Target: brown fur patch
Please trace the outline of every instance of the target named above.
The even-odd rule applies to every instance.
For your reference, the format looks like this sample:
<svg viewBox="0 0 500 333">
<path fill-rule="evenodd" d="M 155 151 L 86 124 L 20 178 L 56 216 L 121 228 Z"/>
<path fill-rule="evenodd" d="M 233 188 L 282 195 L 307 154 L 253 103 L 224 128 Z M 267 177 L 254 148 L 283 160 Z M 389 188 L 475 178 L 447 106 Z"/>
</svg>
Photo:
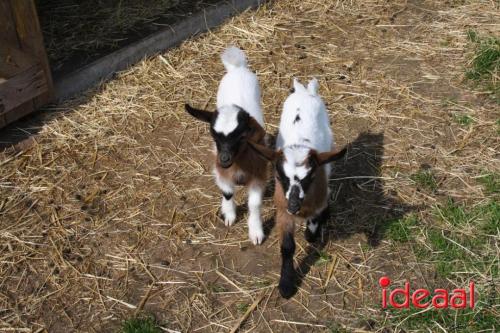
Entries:
<svg viewBox="0 0 500 333">
<path fill-rule="evenodd" d="M 291 215 L 287 212 L 285 207 L 285 209 L 277 209 L 276 214 L 276 223 L 278 230 L 280 242 L 281 242 L 283 238 L 283 234 L 287 232 L 294 234 L 295 230 L 296 217 L 295 217 Z M 296 221 L 299 222 L 301 221 Z"/>
</svg>

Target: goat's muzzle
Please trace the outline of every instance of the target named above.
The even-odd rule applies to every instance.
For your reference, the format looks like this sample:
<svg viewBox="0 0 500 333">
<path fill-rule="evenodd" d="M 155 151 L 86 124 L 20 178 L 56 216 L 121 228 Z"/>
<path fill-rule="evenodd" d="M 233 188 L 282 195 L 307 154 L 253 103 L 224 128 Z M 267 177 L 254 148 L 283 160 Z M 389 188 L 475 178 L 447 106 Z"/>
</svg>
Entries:
<svg viewBox="0 0 500 333">
<path fill-rule="evenodd" d="M 287 209 L 289 214 L 295 215 L 299 213 L 303 199 L 300 198 L 300 189 L 298 186 L 294 185 L 291 189 L 289 196 Z"/>
<path fill-rule="evenodd" d="M 218 156 L 220 166 L 223 168 L 229 168 L 232 164 L 233 163 L 232 156 L 230 153 L 226 152 L 220 152 Z"/>
</svg>

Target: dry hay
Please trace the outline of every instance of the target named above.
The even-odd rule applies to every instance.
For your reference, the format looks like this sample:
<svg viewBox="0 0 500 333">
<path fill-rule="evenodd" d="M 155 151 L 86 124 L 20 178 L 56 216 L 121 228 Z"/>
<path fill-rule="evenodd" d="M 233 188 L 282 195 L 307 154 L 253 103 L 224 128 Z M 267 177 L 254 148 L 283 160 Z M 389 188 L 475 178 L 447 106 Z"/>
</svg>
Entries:
<svg viewBox="0 0 500 333">
<path fill-rule="evenodd" d="M 21 147 L 0 154 L 1 292 L 0 330 L 54 332 L 115 330 L 123 319 L 143 310 L 154 314 L 166 328 L 185 332 L 228 331 L 240 322 L 244 331 L 323 331 L 334 322 L 357 332 L 383 329 L 386 313 L 381 310 L 377 279 L 385 273 L 397 280 L 410 279 L 415 285 L 434 286 L 432 266 L 418 263 L 411 251 L 382 237 L 383 223 L 412 211 L 426 224 L 433 223 L 433 206 L 450 198 L 475 206 L 487 199 L 475 178 L 486 170 L 499 172 L 498 151 L 500 141 L 495 123 L 500 111 L 463 85 L 467 27 L 498 33 L 500 17 L 492 2 L 436 2 L 334 1 L 278 1 L 238 16 L 221 27 L 154 58 L 140 62 L 111 81 L 81 97 L 53 107 L 56 113 L 46 113 L 42 132 Z M 234 43 L 244 48 L 261 82 L 268 131 L 275 133 L 281 106 L 295 75 L 304 80 L 314 75 L 320 80 L 320 90 L 329 108 L 338 144 L 353 144 L 346 163 L 338 163 L 336 180 L 332 180 L 332 203 L 333 223 L 325 237 L 329 240 L 318 256 L 298 234 L 297 263 L 307 273 L 296 296 L 290 300 L 280 298 L 275 288 L 279 272 L 279 244 L 273 229 L 264 245 L 256 248 L 248 243 L 243 196 L 238 198 L 243 208 L 237 223 L 228 230 L 217 216 L 220 195 L 212 180 L 206 154 L 211 145 L 207 128 L 184 114 L 183 103 L 188 100 L 196 106 L 214 108 L 216 87 L 223 71 L 218 55 L 226 46 Z M 439 189 L 435 192 L 419 190 L 409 176 L 428 165 L 435 173 Z M 464 128 L 454 121 L 454 114 L 468 113 L 475 122 Z M 264 212 L 267 228 L 271 230 L 273 211 L 268 197 Z M 477 284 L 487 283 L 488 277 L 477 276 Z"/>
</svg>

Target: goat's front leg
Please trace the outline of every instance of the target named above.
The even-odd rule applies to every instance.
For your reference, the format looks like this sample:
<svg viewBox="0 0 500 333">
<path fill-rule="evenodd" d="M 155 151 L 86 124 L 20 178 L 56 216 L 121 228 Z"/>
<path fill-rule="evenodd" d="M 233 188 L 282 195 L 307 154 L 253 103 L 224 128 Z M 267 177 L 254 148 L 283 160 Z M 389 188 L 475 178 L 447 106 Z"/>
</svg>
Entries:
<svg viewBox="0 0 500 333">
<path fill-rule="evenodd" d="M 266 186 L 257 183 L 253 183 L 249 186 L 248 195 L 248 207 L 249 209 L 248 226 L 249 237 L 253 244 L 256 245 L 261 244 L 264 239 L 264 234 L 262 224 L 261 211 L 262 199 L 265 187 Z"/>
<path fill-rule="evenodd" d="M 330 216 L 329 209 L 327 205 L 319 214 L 311 219 L 307 220 L 307 226 L 305 232 L 305 237 L 308 242 L 315 242 L 321 234 L 321 230 L 328 220 Z"/>
<path fill-rule="evenodd" d="M 226 226 L 231 226 L 235 222 L 236 218 L 236 205 L 233 198 L 235 185 L 234 182 L 223 177 L 216 170 L 214 170 L 216 183 L 219 188 L 222 192 L 223 195 L 221 205 L 221 212 L 224 222 Z"/>
<path fill-rule="evenodd" d="M 282 297 L 289 298 L 293 296 L 297 289 L 296 285 L 297 281 L 297 275 L 294 266 L 293 259 L 295 251 L 294 230 L 294 222 L 292 217 L 287 213 L 278 211 L 276 216 L 278 225 L 280 230 L 281 244 L 281 250 L 282 262 L 280 279 L 279 284 L 279 290 Z"/>
</svg>

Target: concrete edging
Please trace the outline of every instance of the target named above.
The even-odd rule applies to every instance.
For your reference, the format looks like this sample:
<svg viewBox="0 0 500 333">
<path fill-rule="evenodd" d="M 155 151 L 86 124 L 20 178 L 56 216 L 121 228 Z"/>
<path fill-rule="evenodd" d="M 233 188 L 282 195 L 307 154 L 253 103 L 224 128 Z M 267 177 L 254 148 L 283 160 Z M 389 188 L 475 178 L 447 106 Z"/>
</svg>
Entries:
<svg viewBox="0 0 500 333">
<path fill-rule="evenodd" d="M 115 51 L 62 77 L 54 83 L 56 99 L 61 100 L 68 98 L 88 89 L 94 85 L 110 78 L 117 72 L 125 69 L 144 58 L 146 56 L 150 56 L 177 45 L 186 39 L 200 33 L 208 30 L 218 25 L 228 18 L 244 11 L 250 8 L 256 8 L 262 4 L 265 0 L 233 0 L 229 1 L 222 1 L 212 7 L 194 14 L 186 19 L 176 23 L 171 26 Z"/>
</svg>

